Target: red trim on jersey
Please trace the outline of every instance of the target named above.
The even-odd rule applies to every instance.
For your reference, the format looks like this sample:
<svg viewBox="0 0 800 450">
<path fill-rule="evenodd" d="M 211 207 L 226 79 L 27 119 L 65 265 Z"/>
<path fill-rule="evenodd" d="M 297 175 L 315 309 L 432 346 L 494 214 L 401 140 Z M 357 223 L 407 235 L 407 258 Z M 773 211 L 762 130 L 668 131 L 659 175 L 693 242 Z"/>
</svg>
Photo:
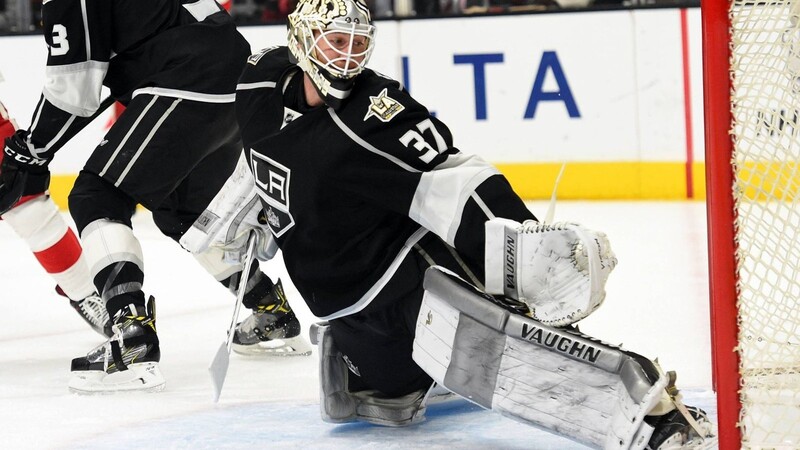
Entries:
<svg viewBox="0 0 800 450">
<path fill-rule="evenodd" d="M 13 123 L 0 117 L 0 139 L 4 139 L 14 134 L 15 130 Z M 0 153 L 0 159 L 2 156 L 0 151 Z"/>
<path fill-rule="evenodd" d="M 49 273 L 61 273 L 71 268 L 80 258 L 82 251 L 80 244 L 75 234 L 71 229 L 67 229 L 66 233 L 57 243 L 50 247 L 39 252 L 34 252 L 35 256 L 44 269 Z"/>
</svg>

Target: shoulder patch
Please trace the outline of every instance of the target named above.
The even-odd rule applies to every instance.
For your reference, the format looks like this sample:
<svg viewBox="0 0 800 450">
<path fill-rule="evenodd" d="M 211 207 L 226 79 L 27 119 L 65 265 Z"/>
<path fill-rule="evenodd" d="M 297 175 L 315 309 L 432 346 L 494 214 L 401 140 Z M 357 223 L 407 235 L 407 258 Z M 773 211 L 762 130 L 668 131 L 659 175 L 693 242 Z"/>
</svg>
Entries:
<svg viewBox="0 0 800 450">
<path fill-rule="evenodd" d="M 280 46 L 276 46 L 278 45 L 269 47 L 263 49 L 257 53 L 250 55 L 247 59 L 247 64 L 257 65 L 260 59 L 266 54 Z"/>
<path fill-rule="evenodd" d="M 398 114 L 404 110 L 405 108 L 400 102 L 388 96 L 387 88 L 385 88 L 376 96 L 370 96 L 370 104 L 367 112 L 363 120 L 366 121 L 371 117 L 376 117 L 383 122 L 388 122 Z"/>
</svg>

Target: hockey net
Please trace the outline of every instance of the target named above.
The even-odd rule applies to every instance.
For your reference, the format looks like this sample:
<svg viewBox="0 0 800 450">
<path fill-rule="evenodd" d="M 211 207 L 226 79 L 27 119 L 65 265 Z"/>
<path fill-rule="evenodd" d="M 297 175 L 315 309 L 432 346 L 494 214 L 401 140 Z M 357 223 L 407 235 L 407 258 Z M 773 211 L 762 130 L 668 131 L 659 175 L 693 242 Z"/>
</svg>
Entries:
<svg viewBox="0 0 800 450">
<path fill-rule="evenodd" d="M 706 129 L 706 151 L 713 345 L 714 349 L 714 380 L 718 398 L 720 449 L 800 449 L 800 202 L 800 0 L 780 1 L 703 0 L 703 26 Z"/>
</svg>

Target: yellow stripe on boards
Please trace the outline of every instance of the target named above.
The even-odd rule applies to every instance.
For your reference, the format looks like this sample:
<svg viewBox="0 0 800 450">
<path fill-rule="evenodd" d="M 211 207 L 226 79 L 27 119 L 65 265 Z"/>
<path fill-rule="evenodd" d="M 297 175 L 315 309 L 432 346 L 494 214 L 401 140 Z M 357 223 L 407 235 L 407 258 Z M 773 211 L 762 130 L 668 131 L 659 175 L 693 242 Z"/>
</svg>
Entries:
<svg viewBox="0 0 800 450">
<path fill-rule="evenodd" d="M 685 162 L 568 162 L 557 192 L 557 199 L 620 200 L 688 200 Z M 506 176 L 517 193 L 526 200 L 550 199 L 554 183 L 562 163 L 525 163 L 509 164 L 497 163 L 497 167 Z M 694 163 L 692 167 L 693 189 L 693 199 L 705 199 L 705 163 Z"/>
<path fill-rule="evenodd" d="M 50 194 L 55 203 L 63 210 L 67 210 L 68 206 L 68 195 L 74 184 L 77 175 L 56 175 L 51 175 L 50 188 Z"/>
<path fill-rule="evenodd" d="M 558 199 L 565 200 L 687 200 L 685 163 L 679 162 L 568 162 L 558 190 Z M 506 176 L 517 193 L 525 200 L 538 200 L 550 198 L 555 180 L 563 163 L 496 163 L 497 168 Z M 61 209 L 67 209 L 67 198 L 77 175 L 53 175 L 51 179 L 50 194 Z M 797 171 L 796 165 L 784 165 L 766 173 L 773 174 L 766 185 L 773 186 L 776 182 L 786 184 L 780 191 L 797 195 L 798 187 L 791 174 Z M 705 165 L 701 162 L 692 164 L 693 199 L 705 199 Z"/>
</svg>

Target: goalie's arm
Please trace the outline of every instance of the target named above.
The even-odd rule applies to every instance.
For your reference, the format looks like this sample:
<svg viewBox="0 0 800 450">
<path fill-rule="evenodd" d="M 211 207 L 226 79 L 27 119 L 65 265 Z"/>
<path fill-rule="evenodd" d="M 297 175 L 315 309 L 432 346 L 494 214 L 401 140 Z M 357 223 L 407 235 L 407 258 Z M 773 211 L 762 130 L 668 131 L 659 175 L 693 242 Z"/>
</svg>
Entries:
<svg viewBox="0 0 800 450">
<path fill-rule="evenodd" d="M 478 276 L 482 278 L 484 259 L 485 231 L 485 223 L 494 218 L 504 218 L 522 222 L 536 219 L 520 198 L 513 190 L 506 178 L 493 166 L 476 156 L 462 154 L 454 148 L 439 156 L 445 157 L 442 162 L 426 171 L 422 172 L 408 212 L 410 217 L 439 236 L 450 245 L 454 246 Z"/>
<path fill-rule="evenodd" d="M 538 220 L 514 191 L 506 178 L 499 174 L 489 178 L 479 185 L 468 198 L 461 213 L 458 226 L 452 243 L 469 262 L 482 268 L 485 260 L 485 226 L 487 221 L 496 218 L 504 218 L 522 222 L 529 220 Z"/>
</svg>

